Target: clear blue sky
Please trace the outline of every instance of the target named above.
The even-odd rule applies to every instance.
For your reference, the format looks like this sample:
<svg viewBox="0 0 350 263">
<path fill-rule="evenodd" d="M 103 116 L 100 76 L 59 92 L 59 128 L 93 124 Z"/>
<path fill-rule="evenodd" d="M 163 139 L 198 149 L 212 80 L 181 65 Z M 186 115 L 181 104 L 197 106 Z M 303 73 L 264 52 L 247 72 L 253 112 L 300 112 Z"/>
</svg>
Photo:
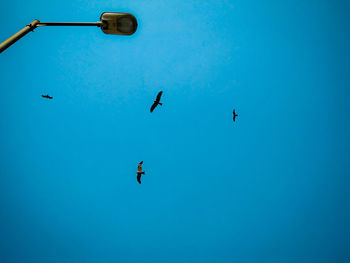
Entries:
<svg viewBox="0 0 350 263">
<path fill-rule="evenodd" d="M 1 263 L 124 262 L 243 262 L 293 263 L 314 262 L 350 262 L 349 201 L 349 162 L 350 36 L 349 1 L 241 1 L 147 1 L 17 0 L 1 2 L 0 6 L 1 42 L 35 19 L 45 22 L 65 21 L 96 22 L 103 11 L 130 12 L 138 18 L 139 29 L 132 37 L 105 35 L 97 28 L 39 28 L 22 39 L 0 55 L 0 259 Z M 163 105 L 150 114 L 149 109 L 156 94 L 163 89 Z M 146 173 L 140 186 L 136 180 L 136 166 L 143 159 Z M 233 107 L 239 113 L 236 122 L 232 122 Z M 41 93 L 53 96 L 53 100 L 41 99 Z"/>
</svg>

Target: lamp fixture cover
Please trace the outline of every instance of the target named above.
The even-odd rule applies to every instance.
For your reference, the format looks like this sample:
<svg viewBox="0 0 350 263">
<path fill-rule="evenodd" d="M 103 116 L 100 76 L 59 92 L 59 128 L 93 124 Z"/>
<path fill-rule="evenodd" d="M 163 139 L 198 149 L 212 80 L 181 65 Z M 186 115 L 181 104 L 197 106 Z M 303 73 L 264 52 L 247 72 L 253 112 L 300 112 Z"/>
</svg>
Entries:
<svg viewBox="0 0 350 263">
<path fill-rule="evenodd" d="M 137 20 L 132 14 L 126 13 L 125 13 L 103 12 L 100 18 L 100 19 L 102 23 L 101 28 L 103 32 L 107 34 L 126 35 L 131 35 L 136 32 L 137 26 Z"/>
</svg>

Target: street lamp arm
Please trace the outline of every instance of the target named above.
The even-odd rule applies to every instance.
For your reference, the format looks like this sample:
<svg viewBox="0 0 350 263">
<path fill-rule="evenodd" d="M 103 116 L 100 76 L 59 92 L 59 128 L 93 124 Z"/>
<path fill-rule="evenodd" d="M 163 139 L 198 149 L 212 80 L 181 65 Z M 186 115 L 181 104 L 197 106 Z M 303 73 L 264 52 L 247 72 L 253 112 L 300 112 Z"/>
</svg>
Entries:
<svg viewBox="0 0 350 263">
<path fill-rule="evenodd" d="M 39 20 L 35 20 L 29 24 L 24 28 L 0 44 L 0 53 L 1 53 L 28 33 L 38 27 L 45 26 L 94 26 L 101 27 L 102 29 L 103 24 L 101 21 L 88 23 L 76 22 L 40 22 Z"/>
<path fill-rule="evenodd" d="M 94 26 L 101 27 L 103 23 L 100 21 L 96 22 L 62 22 L 40 22 L 36 25 L 39 26 Z"/>
<path fill-rule="evenodd" d="M 1 53 L 6 49 L 17 41 L 31 31 L 33 31 L 37 26 L 40 22 L 39 20 L 35 20 L 29 24 L 24 28 L 0 44 L 0 53 Z"/>
<path fill-rule="evenodd" d="M 106 34 L 119 35 L 131 35 L 136 32 L 137 26 L 137 20 L 132 14 L 126 13 L 105 12 L 100 16 L 100 21 L 96 22 L 85 23 L 81 22 L 40 22 L 39 20 L 35 20 L 29 24 L 24 28 L 0 44 L 0 53 L 1 53 L 28 33 L 38 27 L 43 26 L 93 26 L 100 27 L 102 31 Z"/>
</svg>

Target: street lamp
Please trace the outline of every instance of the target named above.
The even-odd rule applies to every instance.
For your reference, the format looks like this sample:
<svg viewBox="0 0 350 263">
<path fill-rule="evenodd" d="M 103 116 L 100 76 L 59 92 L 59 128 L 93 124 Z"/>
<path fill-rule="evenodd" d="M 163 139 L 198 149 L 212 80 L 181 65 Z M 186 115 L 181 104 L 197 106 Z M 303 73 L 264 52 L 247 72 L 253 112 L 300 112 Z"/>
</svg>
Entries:
<svg viewBox="0 0 350 263">
<path fill-rule="evenodd" d="M 131 35 L 136 32 L 137 26 L 137 21 L 135 17 L 131 14 L 127 13 L 123 13 L 103 12 L 98 22 L 86 23 L 62 22 L 40 22 L 39 20 L 35 20 L 29 24 L 24 28 L 0 44 L 0 54 L 6 49 L 28 33 L 36 28 L 40 26 L 95 26 L 100 27 L 103 32 L 107 34 L 120 35 Z"/>
</svg>

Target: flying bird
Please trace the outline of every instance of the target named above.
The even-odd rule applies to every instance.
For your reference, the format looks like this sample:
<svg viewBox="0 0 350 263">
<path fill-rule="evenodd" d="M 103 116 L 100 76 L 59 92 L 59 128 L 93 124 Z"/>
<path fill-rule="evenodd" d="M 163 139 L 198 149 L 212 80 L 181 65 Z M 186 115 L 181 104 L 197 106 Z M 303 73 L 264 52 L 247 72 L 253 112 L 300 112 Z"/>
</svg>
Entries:
<svg viewBox="0 0 350 263">
<path fill-rule="evenodd" d="M 139 183 L 140 185 L 141 183 L 141 175 L 146 173 L 143 171 L 142 172 L 142 167 L 143 161 L 141 161 L 138 166 L 137 175 L 137 180 Z"/>
<path fill-rule="evenodd" d="M 235 112 L 235 109 L 233 109 L 233 119 L 234 123 L 237 115 L 238 116 Z"/>
<path fill-rule="evenodd" d="M 52 99 L 54 98 L 52 97 L 47 94 L 48 95 L 41 95 L 43 98 Z"/>
<path fill-rule="evenodd" d="M 150 112 L 152 113 L 154 109 L 159 105 L 157 104 L 162 105 L 162 103 L 160 103 L 160 99 L 162 95 L 162 93 L 164 92 L 160 91 L 157 96 L 156 99 L 151 107 Z"/>
</svg>

